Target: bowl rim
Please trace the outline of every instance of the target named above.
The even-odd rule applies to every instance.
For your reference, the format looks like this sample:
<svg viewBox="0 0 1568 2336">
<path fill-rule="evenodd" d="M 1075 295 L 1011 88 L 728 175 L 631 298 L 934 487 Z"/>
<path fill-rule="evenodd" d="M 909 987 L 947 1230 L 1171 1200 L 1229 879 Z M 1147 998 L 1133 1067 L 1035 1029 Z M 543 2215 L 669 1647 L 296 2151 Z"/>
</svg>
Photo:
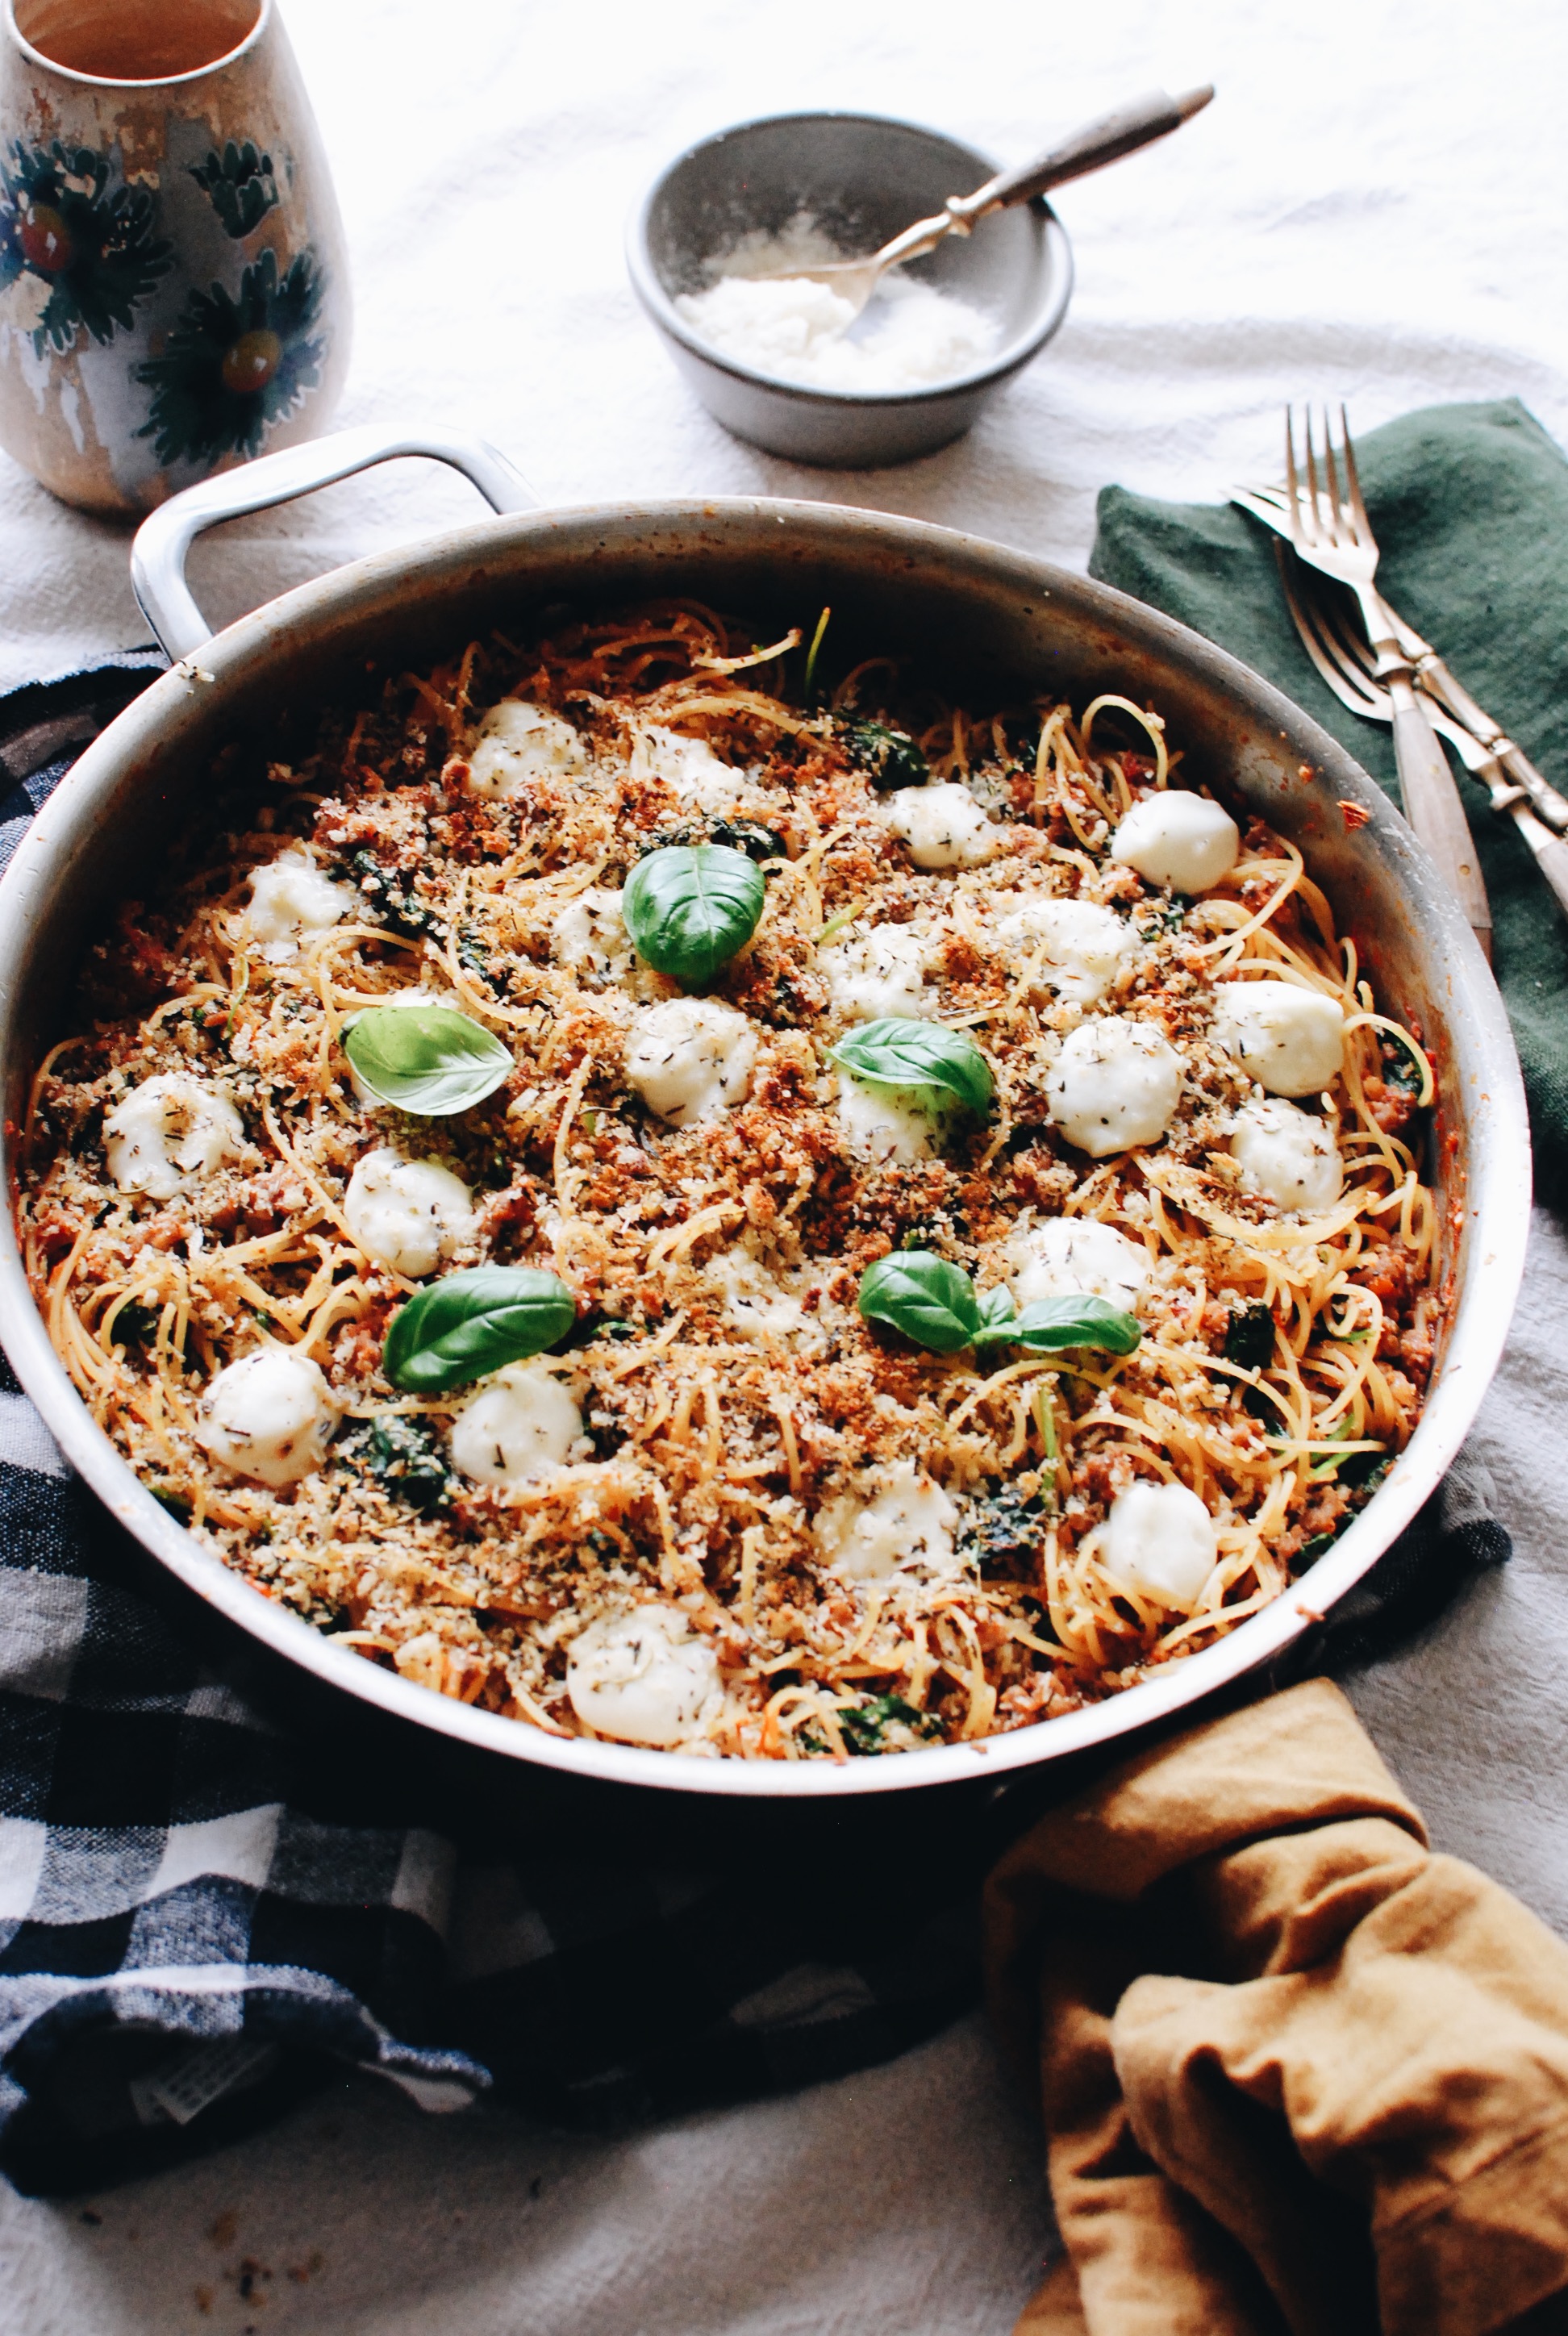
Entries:
<svg viewBox="0 0 1568 2336">
<path fill-rule="evenodd" d="M 697 155 L 747 131 L 802 122 L 832 122 L 891 127 L 961 149 L 989 173 L 1000 167 L 990 156 L 952 133 L 895 115 L 851 109 L 805 108 L 745 118 L 691 141 L 660 168 L 635 201 L 625 229 L 625 257 L 633 288 L 655 325 L 692 356 L 742 383 L 800 404 L 852 411 L 913 408 L 959 395 L 972 395 L 1006 380 L 1031 360 L 1061 326 L 1072 297 L 1076 275 L 1070 240 L 1057 215 L 1043 196 L 1026 207 L 1040 222 L 1050 294 L 1041 316 L 979 365 L 914 390 L 863 391 L 819 388 L 760 371 L 720 351 L 685 324 L 659 278 L 648 250 L 648 225 L 655 203 L 676 173 Z"/>
<path fill-rule="evenodd" d="M 1031 553 L 930 522 L 794 498 L 625 499 L 486 519 L 360 560 L 298 587 L 237 621 L 140 694 L 85 752 L 34 818 L 0 881 L 0 1037 L 9 1019 L 25 930 L 59 881 L 57 863 L 96 817 L 98 788 L 126 764 L 155 758 L 189 695 L 276 665 L 289 633 L 395 601 L 403 587 L 491 571 L 500 545 L 578 535 L 603 552 L 618 523 L 644 541 L 651 528 L 803 524 L 830 540 L 876 537 L 880 549 L 1013 571 L 1021 588 L 1075 606 L 1232 693 L 1256 725 L 1300 741 L 1338 793 L 1364 808 L 1376 839 L 1392 846 L 1416 905 L 1439 938 L 1450 983 L 1464 982 L 1463 1017 L 1475 1030 L 1485 1070 L 1460 1107 L 1482 1126 L 1460 1214 L 1474 1226 L 1454 1323 L 1467 1332 L 1463 1354 L 1452 1344 L 1416 1431 L 1373 1499 L 1308 1573 L 1220 1640 L 1081 1710 L 1002 1735 L 861 1761 L 773 1761 L 695 1757 L 599 1739 L 565 1737 L 461 1703 L 372 1664 L 265 1596 L 162 1509 L 95 1420 L 56 1354 L 22 1263 L 12 1211 L 0 1226 L 0 1328 L 6 1354 L 65 1459 L 113 1515 L 183 1586 L 248 1636 L 311 1676 L 400 1719 L 507 1758 L 601 1781 L 741 1799 L 820 1800 L 984 1780 L 1146 1731 L 1278 1657 L 1362 1577 L 1436 1489 L 1467 1433 L 1500 1357 L 1523 1272 L 1529 1225 L 1530 1147 L 1523 1082 L 1500 995 L 1458 907 L 1384 793 L 1337 742 L 1271 684 L 1214 644 L 1147 604 Z"/>
</svg>

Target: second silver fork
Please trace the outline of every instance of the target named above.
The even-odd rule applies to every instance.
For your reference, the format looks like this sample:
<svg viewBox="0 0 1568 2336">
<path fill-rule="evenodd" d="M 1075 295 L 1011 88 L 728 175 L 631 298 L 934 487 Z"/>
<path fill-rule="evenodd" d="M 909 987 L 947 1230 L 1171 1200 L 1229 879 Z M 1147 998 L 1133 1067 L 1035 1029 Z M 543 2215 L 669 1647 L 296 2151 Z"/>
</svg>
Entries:
<svg viewBox="0 0 1568 2336">
<path fill-rule="evenodd" d="M 1304 648 L 1323 680 L 1342 704 L 1365 720 L 1391 725 L 1394 712 L 1392 698 L 1376 676 L 1374 653 L 1336 613 L 1305 593 L 1306 578 L 1292 574 L 1292 553 L 1282 541 L 1275 541 L 1279 569 L 1290 613 Z M 1453 745 L 1466 768 L 1489 790 L 1494 813 L 1512 817 L 1561 909 L 1568 916 L 1568 842 L 1535 815 L 1528 791 L 1505 774 L 1496 754 L 1445 709 L 1437 706 L 1431 714 L 1434 727 Z"/>
<path fill-rule="evenodd" d="M 1310 409 L 1305 421 L 1302 465 L 1298 468 L 1293 416 L 1286 414 L 1287 495 L 1292 545 L 1300 559 L 1354 592 L 1377 662 L 1377 679 L 1392 699 L 1392 724 L 1397 763 L 1407 817 L 1456 897 L 1488 963 L 1492 953 L 1492 918 L 1478 859 L 1452 772 L 1414 685 L 1414 669 L 1399 643 L 1395 626 L 1374 587 L 1379 552 L 1364 505 L 1346 417 L 1341 406 L 1341 453 L 1337 463 L 1327 412 L 1323 420 L 1323 484 L 1320 483 Z"/>
</svg>

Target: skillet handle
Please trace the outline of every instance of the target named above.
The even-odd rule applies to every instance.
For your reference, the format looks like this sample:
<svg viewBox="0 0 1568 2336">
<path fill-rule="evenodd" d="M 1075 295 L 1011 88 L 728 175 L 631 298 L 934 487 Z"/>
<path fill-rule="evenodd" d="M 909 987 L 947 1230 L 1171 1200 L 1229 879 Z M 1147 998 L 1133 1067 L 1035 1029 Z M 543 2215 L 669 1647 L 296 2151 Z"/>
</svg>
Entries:
<svg viewBox="0 0 1568 2336">
<path fill-rule="evenodd" d="M 521 472 L 495 448 L 478 437 L 436 428 L 399 434 L 372 424 L 274 453 L 196 484 L 170 499 L 143 522 L 131 545 L 131 568 L 134 594 L 161 647 L 176 662 L 198 650 L 212 635 L 184 578 L 189 548 L 200 534 L 228 520 L 281 503 L 388 460 L 419 455 L 446 462 L 464 474 L 498 513 L 535 509 L 538 500 Z"/>
</svg>

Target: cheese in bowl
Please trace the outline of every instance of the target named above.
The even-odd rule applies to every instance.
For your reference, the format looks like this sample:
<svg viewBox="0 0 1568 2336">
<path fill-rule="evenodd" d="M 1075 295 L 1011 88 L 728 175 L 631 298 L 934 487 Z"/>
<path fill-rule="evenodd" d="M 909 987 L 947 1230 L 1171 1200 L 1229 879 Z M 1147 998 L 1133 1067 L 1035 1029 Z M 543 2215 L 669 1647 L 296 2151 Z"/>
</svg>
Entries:
<svg viewBox="0 0 1568 2336">
<path fill-rule="evenodd" d="M 1383 1014 L 1295 848 L 1185 781 L 1181 743 L 1114 687 L 1090 704 L 952 705 L 888 651 L 816 698 L 796 634 L 757 649 L 753 628 L 682 603 L 566 629 L 521 649 L 498 637 L 323 718 L 311 750 L 285 764 L 237 743 L 148 900 L 125 902 L 90 951 L 68 1027 L 34 1080 L 18 1212 L 33 1288 L 75 1384 L 152 1494 L 257 1589 L 403 1677 L 537 1728 L 705 1757 L 839 1759 L 974 1738 L 1050 1720 L 1214 1641 L 1308 1568 L 1368 1498 L 1416 1425 L 1441 1319 L 1417 1140 L 1436 1088 L 1420 1035 Z"/>
</svg>

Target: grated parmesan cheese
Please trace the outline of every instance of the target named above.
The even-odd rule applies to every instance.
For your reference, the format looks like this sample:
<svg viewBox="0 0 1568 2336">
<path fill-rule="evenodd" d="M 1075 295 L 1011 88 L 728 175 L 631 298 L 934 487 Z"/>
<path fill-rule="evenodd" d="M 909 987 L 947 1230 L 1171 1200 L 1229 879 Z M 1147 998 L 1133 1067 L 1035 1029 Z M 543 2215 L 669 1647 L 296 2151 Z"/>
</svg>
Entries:
<svg viewBox="0 0 1568 2336">
<path fill-rule="evenodd" d="M 829 391 L 865 394 L 908 392 L 955 378 L 985 363 L 999 341 L 1000 321 L 932 285 L 897 270 L 882 277 L 861 316 L 842 295 L 804 277 L 778 276 L 784 269 L 829 264 L 846 256 L 803 209 L 777 234 L 754 229 L 707 267 L 714 280 L 703 291 L 677 296 L 674 307 L 690 328 L 721 354 L 758 372 Z"/>
</svg>

